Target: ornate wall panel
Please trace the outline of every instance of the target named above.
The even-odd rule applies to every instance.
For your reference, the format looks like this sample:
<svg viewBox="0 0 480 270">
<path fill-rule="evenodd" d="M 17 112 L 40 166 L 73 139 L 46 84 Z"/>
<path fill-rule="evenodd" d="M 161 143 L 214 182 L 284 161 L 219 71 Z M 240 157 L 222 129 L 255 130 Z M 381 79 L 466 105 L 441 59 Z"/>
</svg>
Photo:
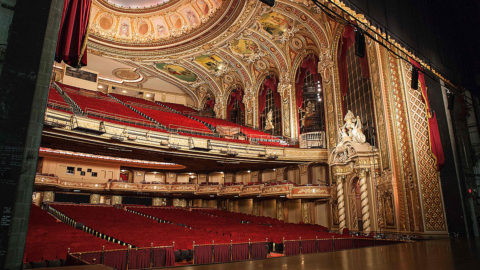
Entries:
<svg viewBox="0 0 480 270">
<path fill-rule="evenodd" d="M 414 146 L 415 158 L 415 163 L 417 167 L 417 174 L 423 209 L 423 215 L 425 226 L 425 231 L 447 231 L 445 220 L 441 188 L 439 175 L 436 166 L 436 161 L 431 152 L 430 143 L 428 121 L 425 104 L 422 98 L 420 90 L 415 90 L 410 88 L 411 78 L 411 65 L 402 61 L 402 67 L 404 79 L 404 83 L 408 102 L 410 122 Z"/>
<path fill-rule="evenodd" d="M 380 165 L 382 170 L 388 169 L 390 166 L 390 160 L 389 153 L 387 145 L 388 143 L 386 131 L 386 124 L 384 114 L 385 108 L 382 97 L 381 84 L 381 76 L 379 68 L 379 64 L 377 60 L 377 56 L 375 48 L 375 43 L 371 39 L 367 37 L 366 40 L 368 52 L 368 61 L 373 98 L 375 117 L 376 122 L 375 127 L 377 139 L 376 145 L 380 152 L 381 160 L 380 158 L 381 164 Z"/>
</svg>

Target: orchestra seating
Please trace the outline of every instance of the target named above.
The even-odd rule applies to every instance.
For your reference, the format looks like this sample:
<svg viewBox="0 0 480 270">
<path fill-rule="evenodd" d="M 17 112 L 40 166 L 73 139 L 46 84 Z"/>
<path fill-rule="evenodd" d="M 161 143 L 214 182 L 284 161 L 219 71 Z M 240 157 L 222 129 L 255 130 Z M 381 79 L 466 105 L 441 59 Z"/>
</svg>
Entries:
<svg viewBox="0 0 480 270">
<path fill-rule="evenodd" d="M 134 106 L 137 110 L 151 117 L 160 123 L 171 129 L 188 130 L 188 131 L 206 133 L 212 133 L 212 131 L 205 126 L 205 125 L 198 121 L 189 118 L 180 114 L 176 113 L 159 110 L 136 106 Z"/>
<path fill-rule="evenodd" d="M 176 208 L 166 207 L 126 206 L 126 209 L 120 209 L 109 206 L 105 206 L 62 204 L 52 204 L 54 208 L 78 222 L 90 227 L 97 231 L 138 247 L 149 247 L 153 242 L 153 246 L 167 246 L 175 242 L 175 249 L 192 249 L 193 241 L 197 244 L 210 244 L 212 240 L 216 243 L 232 243 L 265 241 L 267 237 L 269 242 L 281 243 L 283 239 L 288 240 L 303 239 L 330 238 L 335 234 L 330 234 L 325 227 L 317 225 L 295 224 L 287 223 L 271 218 L 255 216 L 218 210 Z"/>
<path fill-rule="evenodd" d="M 65 259 L 67 251 L 70 247 L 71 252 L 79 252 L 95 250 L 101 250 L 103 245 L 107 249 L 111 249 L 120 248 L 120 245 L 103 240 L 85 232 L 76 229 L 62 222 L 57 220 L 47 212 L 32 204 L 30 212 L 29 227 L 26 242 L 24 257 L 24 262 L 37 262 L 45 260 L 50 260 Z"/>
</svg>

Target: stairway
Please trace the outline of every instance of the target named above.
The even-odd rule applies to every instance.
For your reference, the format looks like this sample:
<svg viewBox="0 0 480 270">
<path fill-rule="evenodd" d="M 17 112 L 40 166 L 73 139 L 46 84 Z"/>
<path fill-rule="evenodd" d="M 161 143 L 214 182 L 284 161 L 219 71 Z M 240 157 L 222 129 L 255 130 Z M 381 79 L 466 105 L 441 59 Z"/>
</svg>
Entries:
<svg viewBox="0 0 480 270">
<path fill-rule="evenodd" d="M 54 82 L 53 81 L 53 85 L 55 89 L 70 106 L 71 107 L 74 114 L 78 115 L 82 115 L 86 114 L 84 112 L 75 101 L 72 100 L 65 91 L 63 91 L 59 85 Z"/>
<path fill-rule="evenodd" d="M 135 112 L 141 115 L 145 118 L 156 124 L 159 127 L 166 130 L 169 130 L 166 126 L 157 121 L 151 117 L 141 112 L 132 106 L 109 94 L 108 95 L 109 97 L 123 105 Z"/>
</svg>

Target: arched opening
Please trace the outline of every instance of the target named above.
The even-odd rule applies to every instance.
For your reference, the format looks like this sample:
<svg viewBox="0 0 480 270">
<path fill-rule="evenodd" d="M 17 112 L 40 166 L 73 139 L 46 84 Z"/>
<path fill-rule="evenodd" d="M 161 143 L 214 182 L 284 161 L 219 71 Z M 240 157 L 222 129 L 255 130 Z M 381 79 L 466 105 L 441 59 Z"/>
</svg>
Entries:
<svg viewBox="0 0 480 270">
<path fill-rule="evenodd" d="M 295 84 L 296 98 L 296 102 L 298 117 L 298 125 L 300 134 L 305 133 L 319 131 L 325 132 L 325 120 L 323 91 L 321 75 L 318 73 L 317 68 L 318 58 L 315 54 L 310 54 L 305 57 L 297 70 Z"/>
<path fill-rule="evenodd" d="M 341 93 L 341 97 L 344 114 L 349 110 L 360 117 L 366 138 L 366 141 L 375 146 L 375 119 L 374 108 L 371 84 L 369 77 L 368 63 L 366 54 L 362 57 L 357 56 L 355 46 L 353 46 L 355 42 L 355 29 L 351 26 L 346 26 L 344 30 L 343 35 L 340 41 L 341 43 L 339 47 L 338 60 Z"/>
<path fill-rule="evenodd" d="M 227 119 L 232 122 L 237 124 L 244 125 L 245 119 L 245 107 L 243 103 L 243 99 L 244 93 L 242 89 L 238 87 L 234 89 L 233 89 L 231 93 L 230 94 L 227 105 Z"/>
<path fill-rule="evenodd" d="M 215 110 L 214 112 L 215 102 L 215 98 L 212 96 L 207 96 L 202 109 L 200 113 L 201 116 L 214 117 L 216 117 Z"/>
<path fill-rule="evenodd" d="M 269 74 L 271 75 L 267 75 L 262 84 L 258 96 L 258 111 L 259 117 L 260 129 L 270 134 L 275 135 L 282 135 L 282 128 L 281 105 L 281 99 L 280 95 L 277 90 L 278 83 L 278 79 L 275 75 Z"/>
</svg>

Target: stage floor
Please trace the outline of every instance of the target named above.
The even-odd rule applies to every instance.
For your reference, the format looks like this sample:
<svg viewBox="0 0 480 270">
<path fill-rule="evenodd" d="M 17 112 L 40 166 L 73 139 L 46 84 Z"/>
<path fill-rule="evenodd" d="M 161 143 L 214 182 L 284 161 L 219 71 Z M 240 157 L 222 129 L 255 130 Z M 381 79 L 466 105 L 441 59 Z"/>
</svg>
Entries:
<svg viewBox="0 0 480 270">
<path fill-rule="evenodd" d="M 425 270 L 462 269 L 480 269 L 480 238 L 475 241 L 442 239 L 386 246 L 372 247 L 334 252 L 284 257 L 255 261 L 238 262 L 234 263 L 196 266 L 178 267 L 174 269 L 183 270 L 191 269 L 194 270 L 242 270 L 275 269 L 279 270 L 288 269 L 329 269 L 350 270 L 365 269 L 386 270 L 414 270 L 418 269 Z"/>
</svg>

